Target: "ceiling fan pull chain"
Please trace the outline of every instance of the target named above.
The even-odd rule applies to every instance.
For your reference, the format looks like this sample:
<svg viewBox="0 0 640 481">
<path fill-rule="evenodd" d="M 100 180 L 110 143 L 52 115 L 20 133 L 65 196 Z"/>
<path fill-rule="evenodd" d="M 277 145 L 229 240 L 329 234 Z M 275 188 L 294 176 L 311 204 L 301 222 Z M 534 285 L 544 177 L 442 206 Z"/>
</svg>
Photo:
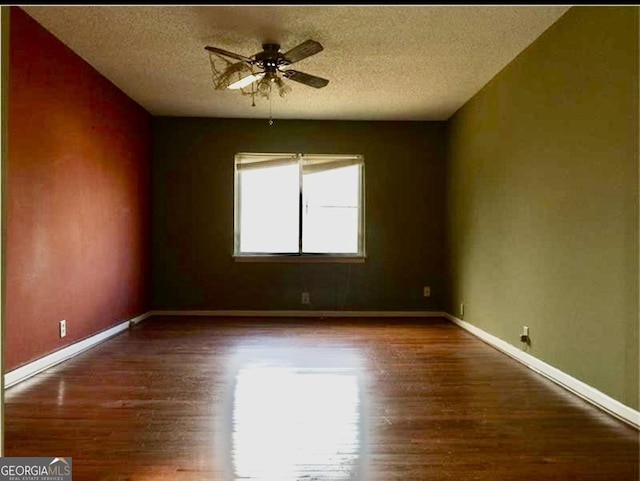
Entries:
<svg viewBox="0 0 640 481">
<path fill-rule="evenodd" d="M 270 126 L 273 125 L 272 112 L 272 99 L 270 95 L 269 100 L 270 113 L 269 124 Z"/>
</svg>

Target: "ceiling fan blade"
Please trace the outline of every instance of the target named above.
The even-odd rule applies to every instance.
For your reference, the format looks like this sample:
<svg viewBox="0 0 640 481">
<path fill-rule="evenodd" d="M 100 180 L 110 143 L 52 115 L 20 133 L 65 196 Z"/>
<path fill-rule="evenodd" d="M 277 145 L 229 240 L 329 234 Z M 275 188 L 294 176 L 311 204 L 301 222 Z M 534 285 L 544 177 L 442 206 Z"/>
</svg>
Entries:
<svg viewBox="0 0 640 481">
<path fill-rule="evenodd" d="M 284 58 L 291 64 L 310 56 L 318 53 L 323 50 L 323 46 L 319 42 L 312 40 L 308 40 L 284 53 Z"/>
<path fill-rule="evenodd" d="M 261 73 L 249 75 L 227 86 L 228 89 L 240 89 L 245 87 L 256 81 L 257 81 L 263 78 L 266 72 L 261 72 Z"/>
<path fill-rule="evenodd" d="M 254 61 L 247 57 L 231 52 L 216 47 L 206 46 L 205 45 L 205 49 L 211 52 L 226 56 L 234 59 L 248 63 L 252 63 Z"/>
<path fill-rule="evenodd" d="M 302 72 L 294 70 L 288 70 L 283 72 L 283 75 L 287 78 L 304 84 L 316 88 L 321 88 L 325 86 L 329 83 L 329 80 Z"/>
</svg>

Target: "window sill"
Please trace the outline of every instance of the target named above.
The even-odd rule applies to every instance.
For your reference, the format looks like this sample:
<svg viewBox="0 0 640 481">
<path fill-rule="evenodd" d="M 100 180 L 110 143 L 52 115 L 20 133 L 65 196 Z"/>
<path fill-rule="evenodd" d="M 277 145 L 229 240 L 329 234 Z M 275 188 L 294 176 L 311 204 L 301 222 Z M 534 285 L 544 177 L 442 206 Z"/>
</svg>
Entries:
<svg viewBox="0 0 640 481">
<path fill-rule="evenodd" d="M 365 263 L 365 256 L 320 255 L 276 255 L 234 255 L 232 259 L 236 262 L 263 262 L 286 263 Z"/>
</svg>

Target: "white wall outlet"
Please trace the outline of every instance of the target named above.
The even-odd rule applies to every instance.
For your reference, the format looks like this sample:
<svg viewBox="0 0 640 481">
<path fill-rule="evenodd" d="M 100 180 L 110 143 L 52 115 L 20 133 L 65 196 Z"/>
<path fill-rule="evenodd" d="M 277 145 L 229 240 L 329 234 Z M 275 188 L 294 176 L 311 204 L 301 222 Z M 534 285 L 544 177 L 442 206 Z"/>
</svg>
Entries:
<svg viewBox="0 0 640 481">
<path fill-rule="evenodd" d="M 464 303 L 460 303 L 460 317 L 463 318 L 464 316 Z"/>
<path fill-rule="evenodd" d="M 525 343 L 528 345 L 530 344 L 529 331 L 529 327 L 527 326 L 523 326 L 522 331 L 520 338 L 521 342 Z"/>
<path fill-rule="evenodd" d="M 426 297 L 430 297 L 431 292 L 430 290 L 430 286 L 424 286 L 423 289 L 423 296 Z"/>
<path fill-rule="evenodd" d="M 309 304 L 310 302 L 310 297 L 308 292 L 304 292 L 302 293 L 301 302 L 303 304 Z"/>
<path fill-rule="evenodd" d="M 66 336 L 66 320 L 62 320 L 60 321 L 59 322 L 59 329 L 60 337 L 62 338 Z"/>
</svg>

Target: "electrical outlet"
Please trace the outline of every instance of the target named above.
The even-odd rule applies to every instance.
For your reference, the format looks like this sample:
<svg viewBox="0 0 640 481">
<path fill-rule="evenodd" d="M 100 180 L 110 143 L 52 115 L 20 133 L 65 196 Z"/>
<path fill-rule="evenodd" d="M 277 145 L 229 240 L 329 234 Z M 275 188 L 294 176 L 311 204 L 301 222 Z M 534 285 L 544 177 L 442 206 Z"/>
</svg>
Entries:
<svg viewBox="0 0 640 481">
<path fill-rule="evenodd" d="M 66 336 L 66 320 L 61 320 L 59 323 L 59 329 L 60 337 L 62 338 Z"/>
<path fill-rule="evenodd" d="M 431 292 L 430 290 L 430 286 L 425 286 L 423 289 L 423 296 L 426 297 L 430 297 Z"/>
<path fill-rule="evenodd" d="M 529 344 L 530 340 L 529 335 L 529 327 L 527 326 L 523 326 L 522 331 L 520 338 L 521 342 Z"/>
<path fill-rule="evenodd" d="M 309 304 L 310 302 L 310 297 L 308 292 L 303 292 L 302 294 L 301 303 L 304 304 Z"/>
<path fill-rule="evenodd" d="M 460 303 L 460 317 L 463 318 L 464 316 L 464 303 Z"/>
</svg>

